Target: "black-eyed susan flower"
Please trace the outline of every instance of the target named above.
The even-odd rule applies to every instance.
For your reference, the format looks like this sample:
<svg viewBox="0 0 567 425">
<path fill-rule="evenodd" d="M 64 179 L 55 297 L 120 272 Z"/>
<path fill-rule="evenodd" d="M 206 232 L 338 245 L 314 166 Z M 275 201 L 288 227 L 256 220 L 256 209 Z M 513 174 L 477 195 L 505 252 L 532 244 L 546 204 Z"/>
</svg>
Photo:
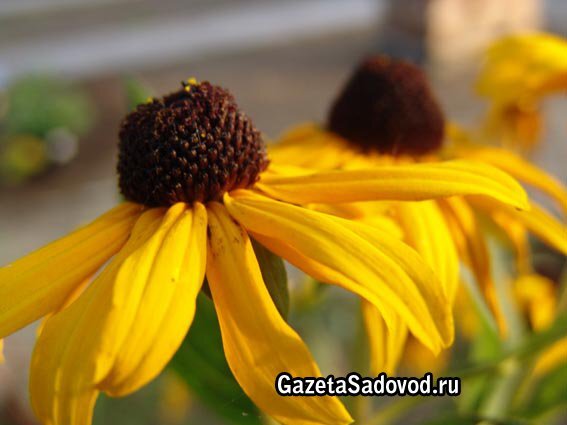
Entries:
<svg viewBox="0 0 567 425">
<path fill-rule="evenodd" d="M 484 62 L 476 84 L 477 92 L 488 99 L 490 103 L 485 122 L 484 135 L 490 140 L 525 149 L 530 148 L 540 140 L 542 125 L 540 106 L 542 99 L 551 94 L 567 91 L 567 42 L 563 37 L 542 33 L 533 33 L 507 36 L 494 42 L 487 50 Z"/>
<path fill-rule="evenodd" d="M 407 182 L 413 181 L 408 169 L 434 170 L 437 166 L 455 173 L 450 179 L 458 183 L 464 175 L 482 176 L 484 189 L 504 184 L 503 174 L 494 174 L 493 166 L 549 194 L 563 207 L 567 206 L 567 193 L 562 184 L 514 154 L 494 148 L 483 148 L 470 144 L 463 146 L 446 146 L 444 117 L 422 71 L 408 63 L 381 57 L 372 57 L 362 62 L 332 106 L 326 126 L 307 124 L 292 129 L 270 150 L 274 162 L 329 170 L 351 170 L 360 176 L 360 183 L 349 191 L 366 190 L 365 179 L 380 177 L 380 183 L 391 188 L 398 201 L 418 201 Z M 447 302 L 453 302 L 459 280 L 459 260 L 469 265 L 494 313 L 499 311 L 493 285 L 489 251 L 477 212 L 485 213 L 500 226 L 516 248 L 519 257 L 518 264 L 526 265 L 528 248 L 526 232 L 530 231 L 555 248 L 567 254 L 566 226 L 532 202 L 530 211 L 520 211 L 506 203 L 476 196 L 456 196 L 434 201 L 352 204 L 352 196 L 338 196 L 334 199 L 341 205 L 328 212 L 361 221 L 386 230 L 381 220 L 377 222 L 375 217 L 386 214 L 394 218 L 403 230 L 404 240 L 416 250 L 439 276 Z M 317 209 L 322 194 L 339 190 L 345 183 L 336 171 L 315 176 L 295 177 L 271 175 L 259 183 L 258 187 L 273 196 Z M 408 329 L 400 322 L 386 326 L 379 311 L 364 301 L 362 307 L 370 338 L 374 371 L 392 371 L 400 358 Z M 435 182 L 432 187 L 442 190 L 442 184 Z M 423 188 L 430 186 L 423 180 Z M 381 193 L 381 199 L 389 199 Z"/>
<path fill-rule="evenodd" d="M 336 397 L 279 397 L 274 388 L 275 377 L 284 371 L 296 376 L 317 376 L 321 374 L 306 345 L 279 313 L 265 285 L 251 243 L 250 236 L 317 279 L 340 286 L 360 296 L 381 312 L 387 324 L 402 323 L 425 345 L 435 352 L 451 343 L 453 336 L 451 306 L 446 300 L 434 274 L 415 251 L 398 239 L 378 229 L 299 206 L 307 201 L 328 204 L 382 199 L 431 199 L 468 194 L 499 200 L 515 208 L 527 208 L 525 192 L 510 177 L 487 165 L 471 173 L 465 162 L 409 165 L 385 173 L 379 170 L 343 171 L 320 174 L 290 166 L 281 185 L 282 169 L 273 174 L 260 134 L 225 89 L 190 79 L 181 90 L 139 106 L 123 120 L 120 132 L 118 169 L 120 189 L 127 201 L 78 230 L 0 269 L 0 338 L 45 316 L 32 359 L 30 386 L 32 406 L 42 423 L 50 425 L 89 424 L 99 392 L 121 397 L 137 390 L 161 372 L 185 337 L 194 315 L 196 297 L 206 276 L 218 316 L 226 358 L 238 383 L 259 407 L 281 423 L 314 424 L 351 423 L 351 417 Z"/>
</svg>

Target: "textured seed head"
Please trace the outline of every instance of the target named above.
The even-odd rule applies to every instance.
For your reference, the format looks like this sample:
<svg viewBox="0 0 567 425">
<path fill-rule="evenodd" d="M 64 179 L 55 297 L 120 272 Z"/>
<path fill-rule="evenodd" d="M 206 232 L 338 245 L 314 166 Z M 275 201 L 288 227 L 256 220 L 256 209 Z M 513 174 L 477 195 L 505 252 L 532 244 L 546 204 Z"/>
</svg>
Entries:
<svg viewBox="0 0 567 425">
<path fill-rule="evenodd" d="M 332 106 L 328 124 L 329 129 L 338 134 L 364 151 L 373 151 L 386 154 L 422 155 L 436 150 L 442 145 L 444 134 L 444 118 L 441 109 L 429 87 L 426 77 L 419 68 L 407 62 L 377 56 L 368 58 L 360 64 Z"/>
<path fill-rule="evenodd" d="M 119 158 L 118 162 L 119 184 L 122 194 L 129 200 L 149 206 L 168 206 L 178 202 L 184 202 L 221 200 L 224 193 L 233 189 L 249 187 L 255 183 L 268 164 L 265 146 L 261 136 L 248 116 L 240 112 L 232 95 L 224 89 L 206 82 L 199 83 L 190 79 L 181 90 L 139 106 L 123 120 L 119 135 Z"/>
</svg>

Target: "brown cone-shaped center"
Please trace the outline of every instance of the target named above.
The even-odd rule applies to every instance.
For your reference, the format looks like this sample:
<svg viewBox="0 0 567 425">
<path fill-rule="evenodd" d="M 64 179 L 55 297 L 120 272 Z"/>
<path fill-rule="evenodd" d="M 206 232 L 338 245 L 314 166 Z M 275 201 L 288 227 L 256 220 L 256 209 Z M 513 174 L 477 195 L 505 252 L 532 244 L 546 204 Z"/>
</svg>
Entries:
<svg viewBox="0 0 567 425">
<path fill-rule="evenodd" d="M 183 83 L 183 88 L 162 98 L 139 106 L 122 121 L 120 132 L 118 170 L 120 191 L 129 200 L 149 206 L 168 206 L 178 202 L 205 202 L 222 199 L 224 193 L 233 189 L 249 187 L 257 181 L 260 172 L 267 168 L 268 162 L 264 143 L 260 134 L 248 116 L 240 112 L 232 95 L 224 89 L 206 82 Z"/>
<path fill-rule="evenodd" d="M 383 154 L 400 155 L 421 155 L 432 152 L 441 147 L 444 135 L 444 118 L 441 109 L 429 87 L 426 77 L 419 68 L 409 63 L 379 56 L 365 59 L 356 70 L 333 105 L 330 112 L 328 128 L 364 151 L 375 151 Z"/>
</svg>

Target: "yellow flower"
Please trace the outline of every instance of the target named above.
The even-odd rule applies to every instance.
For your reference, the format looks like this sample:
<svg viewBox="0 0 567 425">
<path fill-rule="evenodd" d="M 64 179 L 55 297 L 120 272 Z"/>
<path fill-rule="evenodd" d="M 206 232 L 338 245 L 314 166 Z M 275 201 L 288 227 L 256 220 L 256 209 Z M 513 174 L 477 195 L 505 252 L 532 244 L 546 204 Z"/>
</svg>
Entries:
<svg viewBox="0 0 567 425">
<path fill-rule="evenodd" d="M 478 93 L 491 101 L 486 120 L 486 134 L 508 145 L 529 148 L 539 141 L 541 131 L 540 102 L 543 97 L 567 89 L 567 41 L 563 38 L 545 33 L 535 33 L 503 37 L 495 42 L 487 50 L 485 60 L 476 84 Z"/>
<path fill-rule="evenodd" d="M 133 393 L 160 373 L 181 344 L 193 320 L 196 297 L 206 276 L 217 312 L 227 361 L 240 386 L 261 409 L 281 423 L 335 424 L 352 422 L 349 414 L 336 397 L 279 397 L 274 388 L 275 377 L 283 370 L 295 376 L 320 376 L 320 371 L 303 341 L 279 314 L 262 279 L 250 237 L 319 280 L 344 287 L 381 312 L 388 326 L 404 325 L 434 353 L 451 344 L 453 336 L 451 308 L 434 274 L 414 250 L 386 231 L 295 205 L 307 202 L 333 205 L 339 202 L 357 202 L 380 199 L 419 200 L 470 194 L 503 202 L 514 208 L 528 208 L 524 190 L 505 174 L 489 166 L 472 167 L 466 162 L 408 165 L 388 171 L 377 169 L 317 173 L 306 169 L 271 170 L 260 134 L 227 91 L 212 84 L 191 82 L 178 91 L 142 105 L 126 117 L 121 126 L 118 167 L 120 188 L 127 201 L 80 229 L 0 269 L 0 338 L 46 316 L 32 358 L 30 386 L 32 406 L 44 425 L 89 425 L 99 392 L 118 397 Z"/>
<path fill-rule="evenodd" d="M 341 207 L 328 212 L 364 222 L 387 231 L 383 220 L 376 220 L 377 216 L 387 214 L 401 226 L 404 240 L 415 249 L 437 274 L 447 300 L 454 301 L 459 279 L 459 260 L 468 265 L 503 329 L 493 285 L 490 258 L 485 236 L 477 213 L 484 213 L 503 229 L 519 255 L 518 264 L 526 265 L 528 248 L 525 233 L 530 231 L 561 252 L 567 253 L 566 226 L 532 202 L 530 211 L 521 211 L 509 205 L 504 198 L 469 196 L 417 202 L 399 202 L 344 205 L 355 201 L 356 192 L 381 187 L 375 199 L 403 201 L 424 200 L 414 195 L 416 184 L 443 192 L 445 184 L 439 181 L 431 186 L 423 179 L 424 173 L 413 175 L 413 170 L 433 171 L 438 167 L 456 172 L 450 179 L 456 184 L 465 174 L 479 178 L 477 190 L 491 191 L 518 184 L 504 172 L 549 194 L 567 211 L 567 192 L 559 182 L 517 156 L 500 149 L 478 147 L 474 145 L 444 147 L 444 118 L 422 72 L 411 64 L 379 57 L 366 59 L 356 70 L 333 105 L 326 128 L 313 124 L 303 124 L 286 133 L 270 152 L 275 164 L 286 164 L 282 169 L 289 170 L 291 166 L 315 166 L 322 170 L 319 174 L 294 177 L 271 175 L 257 184 L 260 189 L 274 197 L 320 210 L 317 203 L 332 192 Z M 370 339 L 372 366 L 373 371 L 393 371 L 400 358 L 407 335 L 407 327 L 399 320 L 388 318 L 389 326 L 383 322 L 383 313 L 363 301 L 362 309 Z M 337 170 L 347 170 L 359 176 L 359 184 L 344 191 L 346 183 Z"/>
<path fill-rule="evenodd" d="M 535 331 L 541 331 L 550 327 L 555 319 L 557 312 L 557 299 L 558 297 L 556 285 L 550 280 L 542 276 L 535 274 L 527 274 L 519 277 L 514 283 L 515 296 L 518 304 L 522 312 L 527 316 L 530 327 Z M 540 375 L 547 373 L 557 366 L 563 364 L 567 363 L 567 338 L 562 338 L 544 351 L 538 359 L 535 366 L 534 373 Z"/>
</svg>

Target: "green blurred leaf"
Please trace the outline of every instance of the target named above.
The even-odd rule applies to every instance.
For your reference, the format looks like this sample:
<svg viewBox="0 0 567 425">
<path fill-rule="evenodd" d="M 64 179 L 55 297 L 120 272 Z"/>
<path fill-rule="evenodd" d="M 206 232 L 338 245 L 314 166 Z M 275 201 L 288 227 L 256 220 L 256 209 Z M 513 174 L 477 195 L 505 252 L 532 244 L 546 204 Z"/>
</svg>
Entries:
<svg viewBox="0 0 567 425">
<path fill-rule="evenodd" d="M 41 76 L 24 77 L 14 83 L 7 89 L 7 107 L 6 114 L 3 118 L 3 126 L 8 134 L 27 134 L 42 138 L 51 130 L 58 128 L 65 128 L 78 135 L 82 135 L 91 127 L 93 120 L 93 106 L 89 99 L 83 91 L 59 79 Z"/>
<path fill-rule="evenodd" d="M 527 417 L 534 418 L 560 408 L 567 408 L 567 363 L 559 366 L 541 378 L 534 389 L 532 389 L 533 397 L 521 410 L 523 415 Z"/>
<path fill-rule="evenodd" d="M 473 365 L 451 372 L 449 376 L 458 376 L 463 379 L 474 378 L 481 374 L 492 373 L 500 368 L 505 361 L 514 358 L 521 360 L 530 358 L 536 355 L 559 340 L 567 336 L 567 312 L 558 316 L 550 328 L 527 337 L 517 348 L 506 352 L 494 360 L 479 364 Z"/>
<path fill-rule="evenodd" d="M 289 309 L 289 295 L 287 274 L 283 260 L 278 256 L 274 254 L 252 238 L 252 243 L 261 271 L 264 282 L 278 310 L 283 318 L 287 320 Z"/>
<path fill-rule="evenodd" d="M 126 94 L 126 98 L 128 110 L 132 110 L 142 103 L 146 103 L 151 96 L 151 91 L 143 84 L 137 79 L 133 77 L 125 77 L 124 80 L 124 86 Z"/>
<path fill-rule="evenodd" d="M 188 385 L 195 394 L 213 411 L 226 419 L 228 423 L 239 425 L 257 425 L 262 423 L 258 409 L 241 389 L 231 372 L 224 355 L 220 330 L 214 306 L 211 300 L 201 293 L 197 299 L 197 308 L 194 320 L 190 330 L 185 340 L 173 359 L 170 365 Z"/>
</svg>

